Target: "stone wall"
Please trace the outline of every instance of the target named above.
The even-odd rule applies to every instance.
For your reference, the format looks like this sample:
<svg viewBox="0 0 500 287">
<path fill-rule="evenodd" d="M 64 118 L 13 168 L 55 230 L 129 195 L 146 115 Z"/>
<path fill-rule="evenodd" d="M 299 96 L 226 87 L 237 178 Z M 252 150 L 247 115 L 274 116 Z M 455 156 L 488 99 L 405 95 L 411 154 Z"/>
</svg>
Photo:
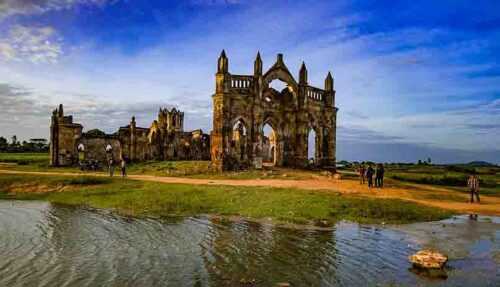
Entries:
<svg viewBox="0 0 500 287">
<path fill-rule="evenodd" d="M 199 130 L 188 132 L 183 132 L 184 113 L 177 110 L 160 109 L 158 119 L 153 122 L 150 128 L 142 128 L 136 126 L 135 118 L 133 117 L 129 125 L 122 127 L 114 134 L 107 134 L 98 130 L 92 130 L 82 134 L 83 127 L 79 124 L 74 124 L 71 116 L 64 116 L 61 105 L 53 114 L 51 128 L 51 164 L 55 166 L 65 166 L 77 164 L 79 160 L 98 160 L 102 166 L 106 165 L 109 159 L 113 158 L 116 162 L 122 159 L 129 161 L 166 160 L 210 160 L 210 137 Z"/>
<path fill-rule="evenodd" d="M 324 90 L 308 85 L 307 70 L 304 63 L 300 69 L 298 83 L 284 64 L 283 56 L 279 53 L 275 64 L 263 74 L 263 64 L 259 53 L 254 61 L 254 75 L 237 75 L 229 73 L 229 61 L 224 50 L 219 57 L 216 76 L 216 90 L 213 96 L 213 130 L 211 134 L 211 156 L 213 165 L 220 170 L 227 170 L 236 169 L 247 166 L 259 166 L 262 161 L 273 159 L 276 166 L 304 167 L 308 166 L 308 135 L 311 130 L 316 131 L 315 146 L 315 164 L 321 167 L 335 167 L 336 134 L 336 116 L 338 110 L 335 106 L 335 93 L 332 74 L 328 73 L 325 82 Z M 234 130 L 242 125 L 247 132 L 246 140 L 237 142 L 234 138 Z M 266 142 L 263 129 L 265 125 L 270 125 L 274 133 L 273 142 Z M 281 81 L 286 87 L 278 91 L 270 85 L 275 81 Z M 245 156 L 239 156 L 241 150 L 245 150 Z M 274 149 L 273 155 L 269 154 Z"/>
</svg>

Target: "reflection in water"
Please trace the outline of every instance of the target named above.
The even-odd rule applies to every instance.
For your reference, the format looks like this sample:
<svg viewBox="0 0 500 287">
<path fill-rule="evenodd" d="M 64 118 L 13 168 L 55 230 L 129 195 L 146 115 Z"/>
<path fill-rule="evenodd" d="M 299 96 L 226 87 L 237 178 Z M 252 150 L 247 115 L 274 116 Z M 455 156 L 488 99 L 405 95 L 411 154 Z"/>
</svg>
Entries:
<svg viewBox="0 0 500 287">
<path fill-rule="evenodd" d="M 279 282 L 289 282 L 294 286 L 353 286 L 398 284 L 407 285 L 465 286 L 473 282 L 474 286 L 499 286 L 500 278 L 498 256 L 500 240 L 499 222 L 469 221 L 466 217 L 446 222 L 419 224 L 390 228 L 343 223 L 338 223 L 333 231 L 297 230 L 243 221 L 226 223 L 206 218 L 174 218 L 166 220 L 131 219 L 75 208 L 56 206 L 41 202 L 0 201 L 0 286 L 273 286 Z M 450 267 L 447 280 L 432 281 L 409 271 L 407 256 L 421 247 L 434 246 L 450 254 Z"/>
</svg>

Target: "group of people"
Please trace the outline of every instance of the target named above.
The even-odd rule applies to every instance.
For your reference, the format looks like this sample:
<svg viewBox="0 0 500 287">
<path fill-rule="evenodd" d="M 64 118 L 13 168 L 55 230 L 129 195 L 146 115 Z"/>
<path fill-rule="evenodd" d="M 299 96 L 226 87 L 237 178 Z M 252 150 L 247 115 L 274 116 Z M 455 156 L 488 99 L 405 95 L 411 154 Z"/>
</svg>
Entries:
<svg viewBox="0 0 500 287">
<path fill-rule="evenodd" d="M 113 177 L 114 173 L 115 166 L 114 161 L 111 157 L 108 161 L 108 169 L 110 177 Z M 122 177 L 126 177 L 126 160 L 122 158 L 120 161 L 119 166 L 120 164 L 121 173 Z"/>
<path fill-rule="evenodd" d="M 367 181 L 369 189 L 373 187 L 373 176 L 375 176 L 375 187 L 382 188 L 384 180 L 384 168 L 383 164 L 376 164 L 376 169 L 372 168 L 372 164 L 368 164 L 368 168 L 364 164 L 358 165 L 357 171 L 360 180 L 360 184 L 365 184 Z M 470 193 L 470 202 L 474 204 L 474 197 L 478 203 L 480 203 L 479 190 L 479 179 L 476 173 L 472 173 L 468 178 L 467 183 Z"/>
<path fill-rule="evenodd" d="M 368 164 L 368 165 L 367 169 L 364 164 L 362 164 L 358 167 L 357 171 L 359 175 L 360 180 L 360 184 L 365 184 L 367 181 L 369 189 L 373 187 L 373 176 L 375 176 L 375 187 L 381 188 L 383 187 L 384 175 L 384 168 L 383 164 L 377 164 L 375 170 L 372 166 L 372 164 Z"/>
</svg>

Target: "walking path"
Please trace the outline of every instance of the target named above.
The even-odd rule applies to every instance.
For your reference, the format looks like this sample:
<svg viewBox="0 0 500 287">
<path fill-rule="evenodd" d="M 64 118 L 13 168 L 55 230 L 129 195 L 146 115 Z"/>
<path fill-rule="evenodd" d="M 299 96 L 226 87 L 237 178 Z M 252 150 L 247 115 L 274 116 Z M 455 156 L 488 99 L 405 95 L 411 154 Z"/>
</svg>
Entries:
<svg viewBox="0 0 500 287">
<path fill-rule="evenodd" d="M 401 186 L 389 184 L 382 189 L 369 189 L 364 185 L 360 185 L 357 180 L 343 179 L 339 180 L 329 179 L 325 177 L 319 177 L 315 179 L 289 180 L 291 179 L 201 179 L 177 177 L 167 177 L 147 175 L 128 175 L 129 179 L 155 182 L 200 185 L 256 186 L 305 189 L 312 190 L 318 190 L 324 192 L 337 192 L 375 198 L 394 198 L 412 201 L 426 205 L 448 209 L 463 213 L 475 213 L 479 214 L 500 216 L 500 197 L 486 196 L 481 194 L 481 204 L 472 204 L 468 203 L 469 198 L 468 194 L 455 191 L 442 187 L 414 184 L 408 184 Z M 108 176 L 103 173 L 41 172 L 20 171 L 8 170 L 0 170 L 0 174 L 52 175 L 63 176 L 80 176 L 84 175 L 101 176 Z"/>
</svg>

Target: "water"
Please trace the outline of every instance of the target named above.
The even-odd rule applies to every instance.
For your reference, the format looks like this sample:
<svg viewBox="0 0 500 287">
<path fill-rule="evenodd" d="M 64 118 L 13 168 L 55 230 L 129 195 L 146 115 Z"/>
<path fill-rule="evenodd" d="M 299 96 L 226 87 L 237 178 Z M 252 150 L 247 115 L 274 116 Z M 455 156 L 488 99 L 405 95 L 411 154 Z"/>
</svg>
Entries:
<svg viewBox="0 0 500 287">
<path fill-rule="evenodd" d="M 58 206 L 43 202 L 0 201 L 0 286 L 273 286 L 280 282 L 288 282 L 295 286 L 384 286 L 388 285 L 421 286 L 500 286 L 500 219 L 495 218 L 472 221 L 465 217 L 439 222 L 389 227 L 340 223 L 328 231 L 290 229 L 248 222 L 221 223 L 207 218 L 175 218 L 167 220 L 131 219 L 83 209 Z M 431 279 L 410 271 L 407 256 L 426 246 L 436 247 L 450 254 L 448 279 Z"/>
</svg>

